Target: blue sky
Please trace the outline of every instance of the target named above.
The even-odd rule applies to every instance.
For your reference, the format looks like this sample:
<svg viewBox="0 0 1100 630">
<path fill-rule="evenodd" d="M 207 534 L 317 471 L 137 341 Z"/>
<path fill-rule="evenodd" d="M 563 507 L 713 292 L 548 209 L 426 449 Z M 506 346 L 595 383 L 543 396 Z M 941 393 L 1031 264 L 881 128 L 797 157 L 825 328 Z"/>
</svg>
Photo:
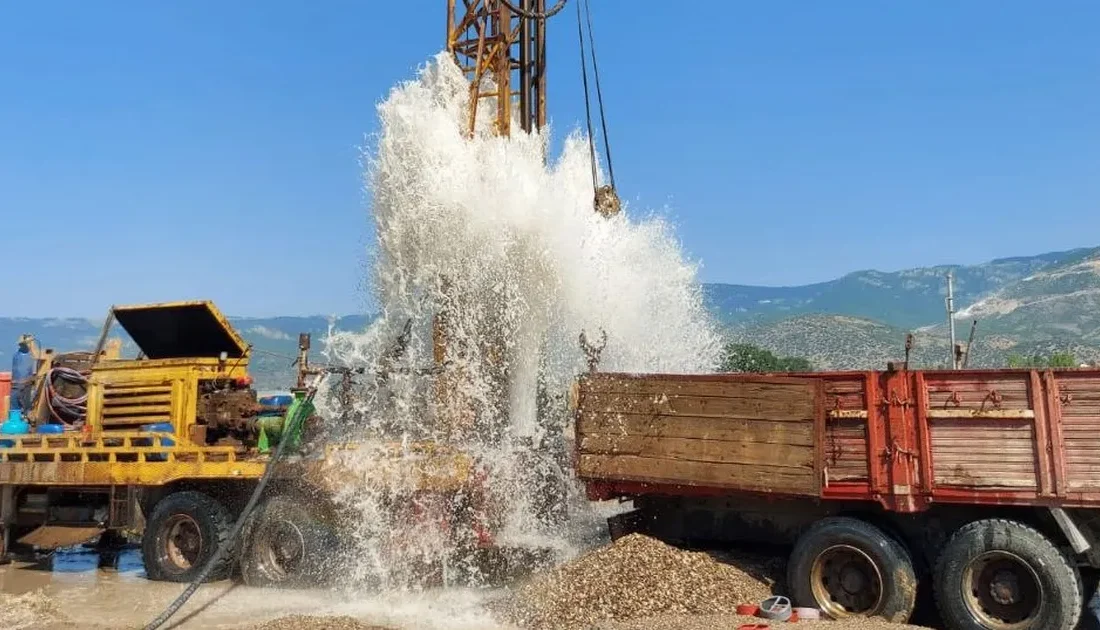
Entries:
<svg viewBox="0 0 1100 630">
<path fill-rule="evenodd" d="M 1100 244 L 1100 49 L 1095 40 L 1100 4 L 1093 2 L 733 2 L 702 0 L 687 11 L 670 2 L 592 0 L 619 191 L 637 208 L 667 208 L 690 255 L 703 261 L 703 280 L 758 284 L 798 284 L 828 279 L 853 270 L 963 262 Z M 445 0 L 307 0 L 134 2 L 6 2 L 0 5 L 0 218 L 5 260 L 0 269 L 0 315 L 99 315 L 111 303 L 209 296 L 233 314 L 259 315 L 355 312 L 367 307 L 361 281 L 371 236 L 358 158 L 365 134 L 376 131 L 375 103 L 443 45 Z M 549 112 L 559 136 L 583 120 L 574 14 L 570 9 L 550 23 Z"/>
</svg>

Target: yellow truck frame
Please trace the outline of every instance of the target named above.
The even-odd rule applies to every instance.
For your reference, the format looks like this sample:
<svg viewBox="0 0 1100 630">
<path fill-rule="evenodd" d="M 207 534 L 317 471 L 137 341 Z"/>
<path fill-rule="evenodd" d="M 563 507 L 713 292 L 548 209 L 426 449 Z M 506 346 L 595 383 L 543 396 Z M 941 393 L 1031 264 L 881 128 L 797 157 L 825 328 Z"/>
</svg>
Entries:
<svg viewBox="0 0 1100 630">
<path fill-rule="evenodd" d="M 248 371 L 251 348 L 211 301 L 185 301 L 111 307 L 87 375 L 87 411 L 81 426 L 65 426 L 63 432 L 0 436 L 10 445 L 0 449 L 0 524 L 4 554 L 16 543 L 42 548 L 60 548 L 119 533 L 140 535 L 147 576 L 156 580 L 191 581 L 226 535 L 268 465 L 270 457 L 253 447 L 208 444 L 198 409 L 204 387 L 251 387 Z M 342 514 L 327 498 L 357 475 L 370 477 L 358 481 L 382 483 L 397 476 L 409 492 L 393 500 L 407 500 L 410 493 L 448 496 L 469 490 L 474 463 L 470 457 L 433 445 L 403 447 L 389 444 L 369 456 L 378 466 L 347 465 L 347 457 L 365 445 L 332 443 L 278 464 L 267 500 L 253 513 L 241 543 L 211 575 L 212 580 L 229 576 L 238 562 L 246 584 L 316 582 L 337 542 Z M 137 358 L 121 358 L 105 350 L 109 332 L 116 321 L 141 350 Z M 298 549 L 275 554 L 287 527 L 297 530 Z M 150 425 L 171 426 L 171 431 L 142 430 Z"/>
</svg>

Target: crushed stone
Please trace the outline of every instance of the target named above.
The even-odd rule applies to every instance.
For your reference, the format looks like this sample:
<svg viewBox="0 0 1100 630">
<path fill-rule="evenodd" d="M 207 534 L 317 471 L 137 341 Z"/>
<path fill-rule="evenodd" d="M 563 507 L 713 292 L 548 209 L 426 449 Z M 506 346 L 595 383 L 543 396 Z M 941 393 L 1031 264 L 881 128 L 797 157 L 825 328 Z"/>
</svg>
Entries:
<svg viewBox="0 0 1100 630">
<path fill-rule="evenodd" d="M 823 630 L 931 630 L 920 626 L 897 624 L 881 619 L 868 618 L 839 621 L 802 621 L 792 624 L 734 615 L 706 615 L 690 616 L 663 615 L 621 622 L 605 622 L 590 626 L 595 630 L 666 630 L 671 627 L 680 630 L 713 630 L 717 628 L 737 628 L 742 624 L 767 623 L 769 628 L 816 628 Z"/>
<path fill-rule="evenodd" d="M 639 534 L 632 534 L 535 578 L 518 588 L 512 597 L 496 611 L 503 621 L 534 630 L 584 628 L 603 622 L 619 621 L 670 614 L 683 615 L 733 614 L 738 604 L 760 601 L 772 594 L 782 570 L 782 559 L 741 557 L 737 567 L 710 553 L 685 551 Z"/>
<path fill-rule="evenodd" d="M 716 553 L 684 550 L 640 534 L 632 534 L 529 580 L 493 610 L 501 621 L 531 630 L 594 628 L 605 630 L 654 630 L 672 628 L 679 630 L 707 630 L 764 622 L 760 619 L 735 615 L 736 607 L 744 603 L 756 603 L 774 594 L 782 594 L 785 560 L 782 556 L 735 552 Z M 768 620 L 769 628 L 823 626 L 837 630 L 893 630 L 916 629 L 920 626 L 894 624 L 881 619 L 857 619 L 841 621 L 800 622 L 792 625 Z"/>
</svg>

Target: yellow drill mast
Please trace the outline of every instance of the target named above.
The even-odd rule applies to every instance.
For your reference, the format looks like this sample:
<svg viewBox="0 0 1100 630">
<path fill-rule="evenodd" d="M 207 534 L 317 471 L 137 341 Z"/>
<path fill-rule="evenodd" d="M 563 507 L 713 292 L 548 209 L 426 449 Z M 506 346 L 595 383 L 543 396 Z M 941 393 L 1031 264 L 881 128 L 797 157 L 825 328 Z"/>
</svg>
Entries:
<svg viewBox="0 0 1100 630">
<path fill-rule="evenodd" d="M 518 106 L 521 129 L 529 132 L 544 127 L 546 120 L 546 58 L 545 29 L 546 19 L 564 8 L 565 0 L 561 0 L 548 12 L 544 0 L 448 0 L 447 49 L 454 54 L 456 62 L 469 76 L 471 83 L 470 127 L 472 131 L 482 101 L 492 99 L 496 113 L 495 130 L 502 135 L 510 135 L 513 109 Z M 483 79 L 490 75 L 495 86 L 487 91 Z"/>
</svg>

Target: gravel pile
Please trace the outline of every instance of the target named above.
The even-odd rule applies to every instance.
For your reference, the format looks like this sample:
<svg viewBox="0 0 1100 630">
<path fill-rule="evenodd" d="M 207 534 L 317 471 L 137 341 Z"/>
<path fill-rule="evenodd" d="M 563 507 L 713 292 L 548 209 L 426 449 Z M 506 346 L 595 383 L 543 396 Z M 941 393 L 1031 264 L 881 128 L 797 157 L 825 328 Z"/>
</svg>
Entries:
<svg viewBox="0 0 1100 630">
<path fill-rule="evenodd" d="M 684 551 L 636 533 L 620 539 L 613 544 L 593 551 L 563 566 L 541 575 L 519 588 L 512 599 L 499 608 L 498 614 L 507 622 L 535 630 L 585 628 L 601 622 L 618 621 L 669 614 L 690 615 L 730 614 L 742 603 L 758 602 L 772 594 L 782 568 L 782 560 L 739 557 L 738 566 L 721 561 L 709 553 Z"/>
<path fill-rule="evenodd" d="M 663 616 L 620 622 L 603 622 L 592 627 L 596 630 L 666 630 L 671 627 L 680 630 L 713 630 L 717 628 L 736 628 L 743 624 L 756 623 L 767 623 L 770 628 L 791 628 L 792 630 L 812 628 L 819 630 L 930 630 L 917 626 L 896 624 L 880 619 L 858 619 L 842 621 L 817 621 L 789 624 L 746 617 L 726 615 L 705 615 L 692 617 L 674 616 Z"/>
<path fill-rule="evenodd" d="M 330 616 L 322 617 L 298 615 L 290 615 L 249 627 L 249 630 L 393 630 L 385 627 L 366 623 L 348 616 Z"/>
</svg>

